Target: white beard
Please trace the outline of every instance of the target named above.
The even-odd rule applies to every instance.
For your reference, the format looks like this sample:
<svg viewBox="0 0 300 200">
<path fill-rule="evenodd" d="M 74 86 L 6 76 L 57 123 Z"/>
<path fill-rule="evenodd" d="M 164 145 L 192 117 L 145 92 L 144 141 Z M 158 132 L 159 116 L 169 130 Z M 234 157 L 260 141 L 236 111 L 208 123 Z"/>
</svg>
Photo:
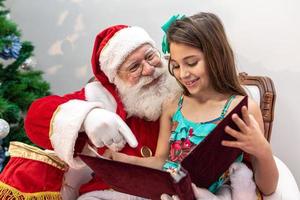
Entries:
<svg viewBox="0 0 300 200">
<path fill-rule="evenodd" d="M 128 86 L 123 80 L 121 80 L 117 75 L 114 82 L 124 105 L 126 111 L 128 115 L 128 117 L 132 116 L 136 116 L 140 118 L 144 118 L 150 121 L 155 121 L 160 117 L 162 109 L 162 103 L 167 99 L 173 98 L 182 90 L 176 81 L 174 77 L 169 74 L 166 66 L 159 68 L 155 68 L 155 71 L 152 76 L 141 77 L 138 83 L 132 86 Z M 149 83 L 161 75 L 160 80 L 155 84 L 146 88 L 142 87 Z"/>
</svg>

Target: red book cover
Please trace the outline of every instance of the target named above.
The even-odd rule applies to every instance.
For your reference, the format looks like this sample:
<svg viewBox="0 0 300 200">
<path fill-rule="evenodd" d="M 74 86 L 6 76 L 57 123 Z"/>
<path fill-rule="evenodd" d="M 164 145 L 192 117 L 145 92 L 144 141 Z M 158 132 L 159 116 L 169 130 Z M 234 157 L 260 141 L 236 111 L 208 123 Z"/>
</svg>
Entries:
<svg viewBox="0 0 300 200">
<path fill-rule="evenodd" d="M 207 188 L 221 176 L 237 158 L 243 152 L 239 149 L 226 147 L 221 145 L 221 140 L 234 140 L 234 138 L 227 134 L 223 129 L 228 125 L 237 130 L 239 130 L 233 121 L 231 116 L 234 113 L 238 114 L 242 119 L 241 109 L 243 105 L 247 106 L 248 102 L 248 98 L 244 97 L 242 101 L 227 115 L 205 139 L 193 149 L 181 163 L 181 168 L 177 175 L 172 175 L 168 172 L 161 170 L 136 165 L 107 159 L 100 156 L 94 157 L 83 155 L 79 155 L 84 162 L 91 167 L 94 172 L 98 176 L 115 190 L 121 192 L 155 200 L 159 200 L 161 194 L 165 193 L 171 195 L 177 194 L 180 199 L 189 200 L 195 200 L 192 189 L 191 184 L 193 182 L 199 187 L 203 187 Z"/>
<path fill-rule="evenodd" d="M 117 191 L 133 195 L 151 199 L 156 200 L 160 200 L 160 196 L 164 193 L 173 195 L 174 194 L 178 194 L 181 199 L 190 200 L 194 200 L 193 192 L 191 186 L 191 181 L 190 177 L 187 172 L 183 169 L 177 176 L 178 177 L 173 177 L 170 173 L 165 171 L 131 164 L 111 160 L 99 157 L 93 157 L 82 155 L 80 155 L 81 159 L 88 164 L 95 173 L 107 184 L 111 186 L 111 188 Z"/>
<path fill-rule="evenodd" d="M 242 119 L 241 108 L 244 106 L 248 106 L 248 98 L 246 95 L 242 100 L 216 127 L 213 131 L 184 158 L 181 163 L 182 167 L 189 172 L 192 182 L 196 184 L 199 187 L 207 188 L 217 180 L 230 166 L 242 153 L 242 149 L 226 147 L 221 144 L 221 140 L 236 140 L 224 131 L 225 127 L 228 126 L 236 130 L 240 130 L 237 126 L 233 121 L 231 116 L 235 113 Z"/>
</svg>

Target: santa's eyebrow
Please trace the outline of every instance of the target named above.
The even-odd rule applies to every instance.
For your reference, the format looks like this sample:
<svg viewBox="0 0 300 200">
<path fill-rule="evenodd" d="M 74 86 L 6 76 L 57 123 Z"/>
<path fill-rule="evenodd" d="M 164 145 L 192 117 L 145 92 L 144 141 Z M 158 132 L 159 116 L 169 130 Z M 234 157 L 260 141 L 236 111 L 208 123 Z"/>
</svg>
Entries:
<svg viewBox="0 0 300 200">
<path fill-rule="evenodd" d="M 150 48 L 146 50 L 144 54 L 144 59 L 147 58 L 147 55 L 148 57 L 150 52 L 151 54 L 154 50 L 154 48 Z M 137 60 L 133 60 L 131 63 L 130 60 L 128 65 L 129 67 L 133 65 L 138 64 L 139 61 Z"/>
<path fill-rule="evenodd" d="M 155 50 L 152 48 L 150 48 L 146 50 L 145 53 L 145 58 L 151 51 L 151 53 Z"/>
<path fill-rule="evenodd" d="M 139 64 L 138 61 L 136 61 L 132 62 L 131 64 L 129 64 L 127 69 L 128 69 L 132 67 L 137 64 Z"/>
</svg>

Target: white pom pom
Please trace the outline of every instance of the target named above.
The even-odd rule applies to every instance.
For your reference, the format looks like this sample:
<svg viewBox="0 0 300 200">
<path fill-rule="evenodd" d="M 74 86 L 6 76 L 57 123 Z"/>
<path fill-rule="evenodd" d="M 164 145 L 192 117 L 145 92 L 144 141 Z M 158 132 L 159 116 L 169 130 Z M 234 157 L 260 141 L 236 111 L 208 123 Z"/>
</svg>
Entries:
<svg viewBox="0 0 300 200">
<path fill-rule="evenodd" d="M 10 130 L 10 128 L 8 122 L 4 121 L 6 120 L 0 119 L 0 139 L 1 139 L 5 138 L 8 134 Z"/>
</svg>

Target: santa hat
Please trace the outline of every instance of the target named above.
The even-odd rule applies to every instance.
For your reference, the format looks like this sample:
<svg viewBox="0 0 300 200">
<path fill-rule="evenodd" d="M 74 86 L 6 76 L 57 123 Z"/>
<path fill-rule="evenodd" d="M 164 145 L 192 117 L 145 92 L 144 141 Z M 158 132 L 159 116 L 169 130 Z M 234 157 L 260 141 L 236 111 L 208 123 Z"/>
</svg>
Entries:
<svg viewBox="0 0 300 200">
<path fill-rule="evenodd" d="M 114 78 L 116 75 L 116 71 L 118 68 L 124 61 L 129 54 L 142 45 L 147 43 L 154 46 L 155 42 L 153 41 L 145 30 L 140 27 L 135 26 L 131 27 L 123 25 L 119 25 L 110 27 L 102 32 L 97 36 L 98 40 L 95 44 L 97 47 L 97 56 L 99 61 L 99 65 L 98 67 L 102 70 L 112 84 Z"/>
<path fill-rule="evenodd" d="M 126 116 L 123 106 L 118 94 L 116 92 L 115 85 L 112 83 L 117 73 L 117 70 L 124 61 L 129 54 L 139 47 L 144 44 L 150 44 L 155 47 L 155 43 L 144 29 L 140 27 L 134 26 L 131 27 L 126 25 L 115 25 L 104 30 L 97 35 L 95 41 L 93 49 L 92 60 L 91 58 L 93 70 L 95 76 L 101 83 L 114 97 L 117 102 L 117 113 L 124 119 Z"/>
</svg>

